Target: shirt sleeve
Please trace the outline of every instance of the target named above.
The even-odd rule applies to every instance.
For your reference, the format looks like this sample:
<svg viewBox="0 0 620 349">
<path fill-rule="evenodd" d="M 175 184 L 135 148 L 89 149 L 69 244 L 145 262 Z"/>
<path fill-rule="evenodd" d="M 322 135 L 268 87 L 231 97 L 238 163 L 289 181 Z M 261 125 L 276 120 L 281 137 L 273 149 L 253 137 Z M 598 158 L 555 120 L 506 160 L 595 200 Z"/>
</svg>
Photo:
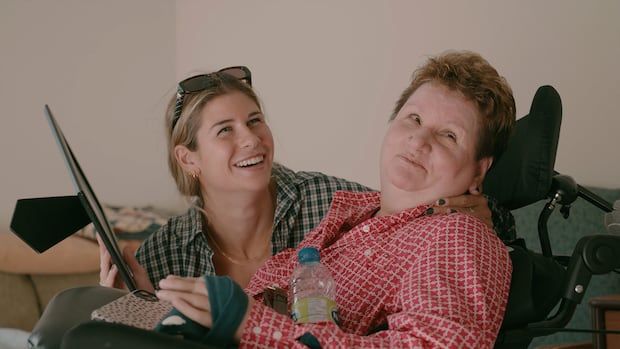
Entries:
<svg viewBox="0 0 620 349">
<path fill-rule="evenodd" d="M 496 236 L 479 220 L 465 215 L 455 214 L 436 226 L 436 231 L 421 255 L 412 257 L 415 261 L 402 277 L 397 297 L 397 308 L 387 315 L 388 329 L 368 336 L 346 333 L 333 323 L 297 325 L 287 316 L 279 314 L 258 302 L 252 308 L 240 343 L 240 347 L 272 347 L 276 348 L 305 347 L 298 339 L 307 333 L 313 336 L 322 347 L 369 347 L 451 348 L 456 347 L 491 348 L 499 330 L 508 296 L 511 268 L 508 252 Z"/>
<path fill-rule="evenodd" d="M 160 280 L 173 273 L 170 264 L 170 260 L 172 257 L 169 252 L 170 251 L 169 247 L 170 243 L 169 238 L 170 234 L 168 224 L 166 224 L 144 241 L 136 252 L 136 257 L 139 263 L 144 267 L 147 272 L 149 279 L 156 289 Z"/>
<path fill-rule="evenodd" d="M 516 239 L 516 228 L 515 221 L 514 217 L 510 211 L 497 202 L 496 198 L 484 195 L 487 199 L 489 208 L 491 210 L 494 229 L 500 239 L 505 242 L 509 242 Z"/>
</svg>

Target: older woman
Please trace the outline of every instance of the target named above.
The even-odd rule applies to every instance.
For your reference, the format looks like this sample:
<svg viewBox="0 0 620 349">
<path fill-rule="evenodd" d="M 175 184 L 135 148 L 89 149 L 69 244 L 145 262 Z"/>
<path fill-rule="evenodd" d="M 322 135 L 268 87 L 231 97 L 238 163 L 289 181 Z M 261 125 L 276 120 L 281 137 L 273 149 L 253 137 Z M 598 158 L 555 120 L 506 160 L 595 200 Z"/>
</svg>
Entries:
<svg viewBox="0 0 620 349">
<path fill-rule="evenodd" d="M 295 249 L 285 250 L 269 260 L 253 276 L 244 293 L 227 279 L 214 277 L 198 278 L 169 277 L 161 281 L 158 297 L 171 301 L 181 313 L 212 330 L 206 338 L 220 344 L 238 343 L 244 347 L 293 347 L 297 346 L 348 347 L 492 347 L 501 324 L 509 290 L 511 265 L 507 250 L 492 230 L 478 219 L 461 213 L 429 216 L 424 213 L 439 199 L 478 191 L 486 173 L 493 161 L 504 149 L 515 120 L 515 105 L 510 87 L 491 65 L 477 54 L 469 52 L 450 52 L 431 59 L 414 73 L 413 80 L 397 103 L 382 145 L 380 167 L 381 193 L 337 192 L 326 216 L 317 228 L 306 236 L 298 248 L 313 246 L 320 250 L 322 263 L 330 269 L 337 284 L 336 300 L 340 310 L 341 323 L 297 324 L 287 316 L 278 313 L 259 301 L 265 288 L 276 286 L 287 289 L 291 274 L 297 263 Z M 385 329 L 368 335 L 376 326 L 386 323 Z"/>
</svg>

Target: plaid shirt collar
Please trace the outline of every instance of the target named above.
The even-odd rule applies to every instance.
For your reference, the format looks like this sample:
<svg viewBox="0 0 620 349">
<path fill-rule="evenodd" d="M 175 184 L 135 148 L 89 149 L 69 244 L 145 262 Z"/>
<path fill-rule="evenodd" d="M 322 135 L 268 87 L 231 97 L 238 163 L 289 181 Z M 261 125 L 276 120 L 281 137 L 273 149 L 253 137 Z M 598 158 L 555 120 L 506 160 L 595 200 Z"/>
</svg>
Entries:
<svg viewBox="0 0 620 349">
<path fill-rule="evenodd" d="M 273 163 L 272 178 L 276 183 L 276 197 L 277 203 L 273 226 L 277 227 L 293 204 L 298 201 L 298 190 L 297 185 L 298 179 L 293 171 L 277 163 Z M 199 208 L 204 206 L 201 199 L 196 198 L 193 202 L 188 214 L 189 226 L 189 230 L 180 236 L 180 240 L 181 246 L 187 246 L 191 244 L 200 236 L 205 237 L 204 234 L 208 233 L 208 227 L 203 227 L 203 214 Z M 210 244 L 206 244 L 207 248 L 211 250 Z M 275 249 L 280 250 L 286 246 Z"/>
<path fill-rule="evenodd" d="M 202 207 L 202 202 L 200 199 L 196 199 L 192 204 L 192 206 L 189 210 L 188 215 L 189 230 L 187 230 L 185 234 L 183 234 L 179 237 L 181 246 L 186 246 L 194 243 L 194 240 L 200 237 L 205 238 L 203 232 L 206 233 L 207 231 L 206 226 L 203 230 L 203 221 L 202 217 L 203 215 L 199 208 Z"/>
<path fill-rule="evenodd" d="M 298 179 L 293 171 L 285 167 L 275 163 L 272 172 L 272 178 L 276 177 L 274 173 L 277 173 L 278 180 L 276 180 L 276 209 L 274 219 L 273 226 L 277 227 L 282 219 L 293 204 L 298 201 L 298 192 L 297 183 Z"/>
</svg>

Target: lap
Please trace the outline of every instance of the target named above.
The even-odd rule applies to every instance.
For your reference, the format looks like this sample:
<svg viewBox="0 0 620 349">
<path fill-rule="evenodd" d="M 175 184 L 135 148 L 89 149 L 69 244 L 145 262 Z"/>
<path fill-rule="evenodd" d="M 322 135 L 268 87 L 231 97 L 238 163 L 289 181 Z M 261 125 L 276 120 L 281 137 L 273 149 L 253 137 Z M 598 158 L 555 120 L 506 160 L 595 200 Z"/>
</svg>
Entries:
<svg viewBox="0 0 620 349">
<path fill-rule="evenodd" d="M 92 311 L 126 294 L 128 292 L 120 290 L 98 286 L 89 286 L 73 288 L 63 291 L 58 294 L 50 301 L 40 319 L 35 326 L 29 339 L 34 347 L 55 348 L 59 348 L 61 343 L 62 338 L 68 330 L 82 323 L 90 321 L 90 316 Z"/>
</svg>

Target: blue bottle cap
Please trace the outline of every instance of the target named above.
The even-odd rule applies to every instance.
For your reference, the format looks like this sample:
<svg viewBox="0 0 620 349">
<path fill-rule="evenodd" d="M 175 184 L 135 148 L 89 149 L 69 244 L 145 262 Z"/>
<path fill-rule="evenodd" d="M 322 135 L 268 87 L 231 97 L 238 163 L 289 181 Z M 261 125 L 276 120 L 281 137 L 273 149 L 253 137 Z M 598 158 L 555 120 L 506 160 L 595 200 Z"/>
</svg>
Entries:
<svg viewBox="0 0 620 349">
<path fill-rule="evenodd" d="M 306 247 L 299 250 L 298 255 L 298 260 L 300 264 L 304 264 L 308 263 L 319 262 L 320 260 L 320 255 L 318 249 L 314 247 Z"/>
</svg>

